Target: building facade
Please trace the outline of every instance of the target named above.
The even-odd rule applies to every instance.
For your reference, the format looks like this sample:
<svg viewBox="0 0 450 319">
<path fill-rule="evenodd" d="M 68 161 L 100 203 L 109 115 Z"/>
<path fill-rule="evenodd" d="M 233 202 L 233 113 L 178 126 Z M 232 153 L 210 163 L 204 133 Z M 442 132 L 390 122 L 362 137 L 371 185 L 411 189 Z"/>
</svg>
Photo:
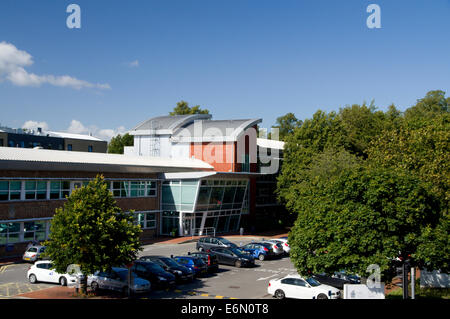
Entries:
<svg viewBox="0 0 450 319">
<path fill-rule="evenodd" d="M 88 152 L 107 153 L 107 142 L 89 135 L 75 134 L 62 132 L 46 131 L 45 132 L 39 128 L 35 131 L 33 130 L 13 129 L 5 127 L 0 127 L 0 147 L 34 148 L 39 147 L 44 149 Z"/>
<path fill-rule="evenodd" d="M 259 119 L 225 120 L 212 120 L 211 114 L 197 114 L 193 115 L 163 116 L 149 119 L 141 123 L 128 133 L 134 136 L 134 146 L 125 147 L 125 154 L 146 157 L 167 157 L 179 159 L 196 158 L 213 166 L 215 172 L 207 176 L 196 174 L 165 174 L 162 195 L 164 214 L 175 224 L 174 230 L 180 235 L 202 234 L 206 231 L 213 231 L 217 233 L 232 232 L 243 226 L 248 230 L 257 230 L 260 224 L 274 225 L 274 219 L 285 213 L 275 196 L 276 179 L 281 161 L 282 142 L 258 138 L 257 125 L 263 120 Z M 179 205 L 168 204 L 175 198 L 181 201 Z M 189 197 L 189 205 L 183 202 Z M 170 226 L 163 231 L 170 231 Z M 184 190 L 186 194 L 180 195 Z"/>
<path fill-rule="evenodd" d="M 146 159 L 115 154 L 106 154 L 0 147 L 0 257 L 12 256 L 22 253 L 28 243 L 34 240 L 42 241 L 48 238 L 51 221 L 56 209 L 63 206 L 71 192 L 76 188 L 85 185 L 99 174 L 102 174 L 119 207 L 125 211 L 134 211 L 136 223 L 140 224 L 143 231 L 140 239 L 144 240 L 161 234 L 161 213 L 162 173 L 168 173 L 198 171 L 212 171 L 212 166 L 197 160 Z"/>
</svg>

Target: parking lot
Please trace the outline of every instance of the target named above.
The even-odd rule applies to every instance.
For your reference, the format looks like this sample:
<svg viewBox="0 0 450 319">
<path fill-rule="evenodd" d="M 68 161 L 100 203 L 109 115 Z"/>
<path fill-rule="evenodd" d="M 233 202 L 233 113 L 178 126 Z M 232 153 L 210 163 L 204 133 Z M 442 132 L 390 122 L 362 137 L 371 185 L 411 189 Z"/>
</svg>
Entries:
<svg viewBox="0 0 450 319">
<path fill-rule="evenodd" d="M 256 260 L 254 267 L 248 268 L 240 268 L 224 265 L 220 265 L 218 272 L 198 278 L 191 283 L 177 285 L 174 289 L 166 290 L 155 290 L 147 294 L 138 296 L 141 298 L 152 298 L 169 299 L 173 298 L 190 299 L 202 299 L 206 298 L 223 299 L 250 299 L 273 298 L 267 294 L 267 288 L 269 280 L 281 277 L 287 274 L 295 272 L 294 268 L 288 257 L 285 257 L 262 261 Z M 14 265 L 3 266 L 0 272 L 0 298 L 17 298 L 25 293 L 57 286 L 57 285 L 41 283 L 33 285 L 29 283 L 26 274 L 30 264 L 12 264 Z M 139 256 L 152 255 L 185 255 L 190 251 L 196 251 L 194 242 L 179 244 L 156 244 L 143 246 L 143 251 L 140 252 Z M 253 238 L 232 239 L 236 244 L 241 245 L 251 242 Z"/>
</svg>

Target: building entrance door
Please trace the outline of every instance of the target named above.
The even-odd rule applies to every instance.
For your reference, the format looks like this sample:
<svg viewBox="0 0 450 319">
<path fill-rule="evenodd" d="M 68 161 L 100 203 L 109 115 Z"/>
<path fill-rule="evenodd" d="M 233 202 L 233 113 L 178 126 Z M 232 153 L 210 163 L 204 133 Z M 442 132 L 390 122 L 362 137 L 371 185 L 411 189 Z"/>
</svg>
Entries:
<svg viewBox="0 0 450 319">
<path fill-rule="evenodd" d="M 182 233 L 184 236 L 188 236 L 192 234 L 194 229 L 194 216 L 191 215 L 193 214 L 184 214 L 183 216 L 182 229 Z"/>
</svg>

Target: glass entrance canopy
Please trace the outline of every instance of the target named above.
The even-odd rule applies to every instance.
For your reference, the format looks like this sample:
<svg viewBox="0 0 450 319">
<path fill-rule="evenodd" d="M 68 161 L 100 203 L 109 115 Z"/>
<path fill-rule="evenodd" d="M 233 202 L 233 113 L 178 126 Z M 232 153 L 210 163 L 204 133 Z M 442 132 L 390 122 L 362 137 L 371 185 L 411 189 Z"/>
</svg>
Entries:
<svg viewBox="0 0 450 319">
<path fill-rule="evenodd" d="M 181 179 L 177 179 L 165 180 L 162 184 L 162 203 L 161 234 L 168 234 L 168 231 L 175 231 L 181 236 L 185 235 L 202 234 L 204 230 L 217 233 L 235 231 L 239 228 L 240 215 L 244 212 L 248 211 L 248 202 L 246 194 L 248 191 L 248 178 L 242 177 L 238 179 L 237 178 Z"/>
</svg>

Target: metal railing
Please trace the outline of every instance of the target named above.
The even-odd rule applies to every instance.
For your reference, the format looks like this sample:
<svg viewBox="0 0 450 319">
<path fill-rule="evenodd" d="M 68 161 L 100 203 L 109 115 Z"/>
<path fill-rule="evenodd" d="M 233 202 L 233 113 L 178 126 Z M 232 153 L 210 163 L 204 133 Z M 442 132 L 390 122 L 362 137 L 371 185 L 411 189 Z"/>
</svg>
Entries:
<svg viewBox="0 0 450 319">
<path fill-rule="evenodd" d="M 192 239 L 195 236 L 207 236 L 212 234 L 214 237 L 216 232 L 215 227 L 206 227 L 204 228 L 197 228 L 193 229 L 192 235 Z"/>
</svg>

